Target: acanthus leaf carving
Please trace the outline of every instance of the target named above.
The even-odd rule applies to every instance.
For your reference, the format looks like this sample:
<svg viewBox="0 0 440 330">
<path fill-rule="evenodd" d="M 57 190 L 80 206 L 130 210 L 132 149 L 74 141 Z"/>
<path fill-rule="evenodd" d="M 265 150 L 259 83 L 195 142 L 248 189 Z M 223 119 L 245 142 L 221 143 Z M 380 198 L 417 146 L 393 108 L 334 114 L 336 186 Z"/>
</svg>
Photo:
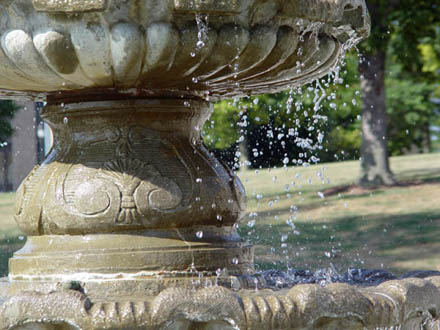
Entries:
<svg viewBox="0 0 440 330">
<path fill-rule="evenodd" d="M 145 216 L 152 210 L 161 211 L 173 209 L 178 207 L 183 199 L 183 195 L 177 184 L 168 178 L 162 176 L 156 168 L 152 165 L 135 158 L 119 158 L 105 164 L 98 176 L 102 179 L 109 180 L 118 187 L 121 197 L 120 211 L 116 220 L 117 223 L 122 224 L 142 223 L 147 220 Z"/>
</svg>

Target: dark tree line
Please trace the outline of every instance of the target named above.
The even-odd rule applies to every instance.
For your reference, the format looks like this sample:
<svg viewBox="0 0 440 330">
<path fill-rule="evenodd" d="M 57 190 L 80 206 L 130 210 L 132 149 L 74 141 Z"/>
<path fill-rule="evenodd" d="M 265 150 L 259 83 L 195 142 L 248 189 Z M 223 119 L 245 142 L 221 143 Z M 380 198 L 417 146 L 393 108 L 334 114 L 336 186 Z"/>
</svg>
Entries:
<svg viewBox="0 0 440 330">
<path fill-rule="evenodd" d="M 0 101 L 0 161 L 1 159 L 0 167 L 2 171 L 3 182 L 0 183 L 0 187 L 4 190 L 10 190 L 11 186 L 9 182 L 8 168 L 12 160 L 10 152 L 11 147 L 9 141 L 9 139 L 12 135 L 14 131 L 11 125 L 11 120 L 18 108 L 13 101 L 6 100 L 4 101 Z"/>
</svg>

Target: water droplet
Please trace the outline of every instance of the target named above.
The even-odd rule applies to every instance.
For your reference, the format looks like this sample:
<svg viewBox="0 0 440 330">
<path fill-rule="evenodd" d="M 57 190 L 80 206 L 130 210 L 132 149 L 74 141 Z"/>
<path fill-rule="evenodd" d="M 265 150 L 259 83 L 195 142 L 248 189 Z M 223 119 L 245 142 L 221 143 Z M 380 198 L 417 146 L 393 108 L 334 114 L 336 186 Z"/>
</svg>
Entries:
<svg viewBox="0 0 440 330">
<path fill-rule="evenodd" d="M 63 122 L 66 126 L 68 123 L 68 118 L 66 117 L 64 117 Z"/>
<path fill-rule="evenodd" d="M 199 40 L 196 45 L 197 48 L 200 49 L 204 47 L 205 45 L 205 43 L 201 40 Z"/>
<path fill-rule="evenodd" d="M 204 238 L 203 237 L 203 232 L 202 231 L 198 231 L 196 234 L 196 237 L 200 239 Z"/>
<path fill-rule="evenodd" d="M 232 261 L 233 264 L 236 265 L 240 262 L 239 261 L 238 258 L 233 258 Z"/>
</svg>

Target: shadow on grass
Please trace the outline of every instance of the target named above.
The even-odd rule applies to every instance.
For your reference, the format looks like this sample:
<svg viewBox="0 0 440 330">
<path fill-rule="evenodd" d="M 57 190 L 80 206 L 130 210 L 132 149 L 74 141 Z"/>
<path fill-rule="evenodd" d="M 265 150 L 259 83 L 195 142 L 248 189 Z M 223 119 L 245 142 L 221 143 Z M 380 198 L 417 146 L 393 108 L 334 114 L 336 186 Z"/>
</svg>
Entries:
<svg viewBox="0 0 440 330">
<path fill-rule="evenodd" d="M 295 205 L 301 212 L 306 212 L 315 210 L 324 207 L 326 207 L 339 200 L 345 201 L 366 198 L 370 198 L 372 193 L 375 196 L 387 194 L 385 190 L 377 190 L 373 192 L 367 192 L 362 194 L 344 195 L 340 197 L 331 198 L 331 196 L 327 196 L 327 198 L 323 199 L 316 194 L 312 196 L 307 196 L 307 200 L 311 200 L 311 202 L 303 203 L 305 202 L 299 201 L 296 203 L 294 198 L 290 199 L 292 200 L 291 205 Z M 279 207 L 275 203 L 273 209 L 261 211 L 256 210 L 260 218 L 267 218 L 275 215 L 282 214 L 288 214 L 292 209 L 290 205 L 286 207 Z M 260 203 L 268 203 L 270 200 L 263 199 Z M 280 195 L 280 197 L 285 197 L 285 195 Z"/>
<path fill-rule="evenodd" d="M 376 215 L 367 217 L 359 216 L 342 217 L 331 222 L 296 223 L 297 234 L 294 234 L 288 226 L 282 223 L 272 224 L 269 231 L 266 226 L 256 226 L 252 235 L 247 235 L 249 229 L 241 229 L 242 237 L 248 237 L 251 242 L 257 246 L 257 251 L 263 254 L 260 259 L 269 261 L 272 256 L 274 262 L 278 262 L 282 244 L 287 244 L 290 255 L 295 251 L 307 251 L 306 255 L 310 260 L 302 259 L 316 265 L 318 259 L 323 259 L 325 251 L 333 251 L 331 257 L 325 260 L 332 262 L 332 258 L 339 259 L 343 258 L 347 259 L 351 256 L 377 255 L 377 265 L 381 263 L 381 256 L 391 258 L 396 261 L 410 262 L 430 258 L 440 258 L 440 251 L 438 247 L 440 232 L 440 211 L 438 212 L 422 212 L 396 216 L 388 216 Z M 260 266 L 265 269 L 273 263 L 262 262 Z M 404 272 L 408 269 L 394 267 L 394 270 Z M 350 260 L 345 260 L 343 264 L 350 264 Z M 292 259 L 296 259 L 292 254 Z"/>
<path fill-rule="evenodd" d="M 427 182 L 440 182 L 440 167 L 436 167 L 438 168 L 420 169 L 415 169 L 403 171 L 399 173 L 399 178 L 402 180 L 421 180 Z"/>
<path fill-rule="evenodd" d="M 388 190 L 402 188 L 434 184 L 440 183 L 440 176 L 436 177 L 424 177 L 421 174 L 420 177 L 416 179 L 412 176 L 410 180 L 402 180 L 398 181 L 396 185 L 388 186 L 365 187 L 360 187 L 357 185 L 341 185 L 328 188 L 323 191 L 325 196 L 329 197 L 340 194 L 349 193 L 342 196 L 345 198 L 357 198 L 366 197 L 372 194 L 376 195 L 381 194 L 385 194 Z"/>
</svg>

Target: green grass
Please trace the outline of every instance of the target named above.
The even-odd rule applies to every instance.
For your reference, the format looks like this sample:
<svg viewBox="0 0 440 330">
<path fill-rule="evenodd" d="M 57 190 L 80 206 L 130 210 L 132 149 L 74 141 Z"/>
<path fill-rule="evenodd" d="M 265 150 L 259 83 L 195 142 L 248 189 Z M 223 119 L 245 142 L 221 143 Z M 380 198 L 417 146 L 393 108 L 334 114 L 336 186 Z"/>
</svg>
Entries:
<svg viewBox="0 0 440 330">
<path fill-rule="evenodd" d="M 24 243 L 24 238 L 23 234 L 17 227 L 13 219 L 14 210 L 15 194 L 11 193 L 2 193 L 0 196 L 0 277 L 7 274 L 7 260 L 11 257 L 13 252 L 22 247 Z"/>
<path fill-rule="evenodd" d="M 399 274 L 416 269 L 427 269 L 440 270 L 440 154 L 411 156 L 391 158 L 391 167 L 402 185 L 388 188 L 383 187 L 372 190 L 361 190 L 354 185 L 359 175 L 359 162 L 346 162 L 318 165 L 305 168 L 297 167 L 255 171 L 241 171 L 239 175 L 246 187 L 248 195 L 248 214 L 240 224 L 241 236 L 255 244 L 257 265 L 259 269 L 290 266 L 305 269 L 315 269 L 329 267 L 331 263 L 341 272 L 350 266 L 370 268 L 384 268 Z M 0 194 L 0 275 L 7 274 L 7 260 L 15 250 L 23 246 L 22 234 L 13 222 L 14 194 Z M 249 216 L 253 213 L 259 213 L 256 217 Z M 291 226 L 285 224 L 290 218 Z M 256 220 L 253 227 L 251 220 Z"/>
<path fill-rule="evenodd" d="M 370 268 L 384 268 L 399 274 L 415 269 L 431 269 L 440 270 L 440 192 L 440 154 L 431 154 L 391 158 L 391 168 L 403 185 L 389 188 L 383 187 L 372 190 L 361 190 L 354 185 L 359 175 L 359 162 L 347 162 L 317 165 L 306 168 L 301 167 L 259 171 L 243 171 L 239 174 L 248 190 L 248 212 L 258 213 L 255 226 L 252 227 L 252 220 L 248 215 L 244 218 L 240 227 L 241 236 L 249 238 L 256 248 L 256 263 L 262 269 L 285 266 L 313 269 L 328 267 L 332 264 L 340 271 L 344 271 L 350 266 Z M 289 220 L 294 224 L 289 227 L 285 222 Z"/>
</svg>

